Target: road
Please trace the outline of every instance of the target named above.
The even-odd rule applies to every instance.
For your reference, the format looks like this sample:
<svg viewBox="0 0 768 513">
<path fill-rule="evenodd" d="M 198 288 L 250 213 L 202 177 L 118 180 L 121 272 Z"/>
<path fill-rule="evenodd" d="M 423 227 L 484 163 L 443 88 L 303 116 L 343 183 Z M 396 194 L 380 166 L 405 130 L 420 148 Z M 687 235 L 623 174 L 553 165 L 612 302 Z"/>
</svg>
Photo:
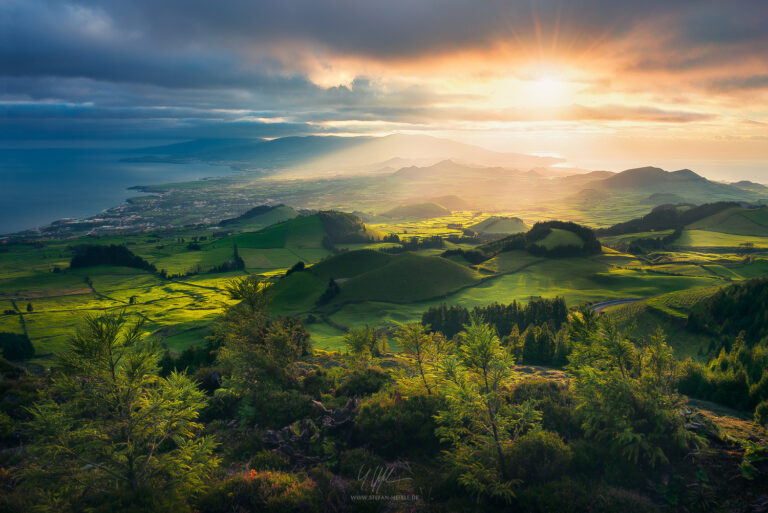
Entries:
<svg viewBox="0 0 768 513">
<path fill-rule="evenodd" d="M 640 300 L 643 298 L 625 298 L 623 299 L 617 299 L 599 303 L 595 304 L 590 307 L 594 312 L 599 314 L 601 311 L 608 307 L 624 304 L 635 302 Z"/>
</svg>

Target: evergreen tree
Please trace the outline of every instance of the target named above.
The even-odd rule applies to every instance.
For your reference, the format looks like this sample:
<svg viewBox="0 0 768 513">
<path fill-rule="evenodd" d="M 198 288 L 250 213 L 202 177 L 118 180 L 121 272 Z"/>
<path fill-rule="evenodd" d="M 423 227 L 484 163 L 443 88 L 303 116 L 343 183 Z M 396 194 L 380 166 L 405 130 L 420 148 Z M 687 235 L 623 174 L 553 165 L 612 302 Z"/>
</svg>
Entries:
<svg viewBox="0 0 768 513">
<path fill-rule="evenodd" d="M 158 375 L 158 345 L 142 339 L 143 322 L 130 325 L 120 316 L 87 317 L 58 359 L 60 374 L 54 382 L 59 400 L 38 403 L 30 409 L 34 443 L 30 446 L 41 466 L 33 468 L 31 479 L 46 489 L 55 509 L 121 511 L 182 511 L 188 509 L 185 502 L 206 485 L 209 474 L 218 464 L 218 458 L 213 456 L 214 442 L 208 437 L 198 435 L 203 426 L 197 422 L 198 412 L 206 403 L 204 394 L 185 375 L 172 373 L 165 379 Z"/>
</svg>

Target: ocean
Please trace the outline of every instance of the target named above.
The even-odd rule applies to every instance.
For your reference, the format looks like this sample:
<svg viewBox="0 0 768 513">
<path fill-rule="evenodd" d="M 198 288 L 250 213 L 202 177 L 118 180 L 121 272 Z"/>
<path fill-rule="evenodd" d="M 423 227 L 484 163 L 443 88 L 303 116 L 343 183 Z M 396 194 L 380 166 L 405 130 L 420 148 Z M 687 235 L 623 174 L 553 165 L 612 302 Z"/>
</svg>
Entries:
<svg viewBox="0 0 768 513">
<path fill-rule="evenodd" d="M 229 167 L 195 163 L 147 163 L 121 162 L 122 158 L 136 156 L 123 150 L 66 148 L 46 149 L 0 149 L 0 234 L 6 234 L 42 226 L 62 218 L 81 218 L 96 215 L 106 209 L 120 204 L 128 198 L 141 195 L 138 191 L 126 189 L 133 186 L 197 180 L 201 178 L 234 174 Z"/>
</svg>

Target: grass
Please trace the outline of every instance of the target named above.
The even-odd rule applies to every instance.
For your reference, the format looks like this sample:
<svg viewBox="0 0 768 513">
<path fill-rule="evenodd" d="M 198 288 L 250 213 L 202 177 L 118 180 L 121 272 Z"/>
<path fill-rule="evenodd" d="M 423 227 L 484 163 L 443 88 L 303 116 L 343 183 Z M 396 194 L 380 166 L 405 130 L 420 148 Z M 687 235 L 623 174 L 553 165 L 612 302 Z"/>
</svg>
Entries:
<svg viewBox="0 0 768 513">
<path fill-rule="evenodd" d="M 703 230 L 735 235 L 768 237 L 768 208 L 750 209 L 737 207 L 725 210 L 689 225 L 687 229 L 696 230 Z"/>
<path fill-rule="evenodd" d="M 470 229 L 478 233 L 497 234 L 514 234 L 528 231 L 529 226 L 517 218 L 512 218 L 493 216 L 469 227 Z"/>
<path fill-rule="evenodd" d="M 744 244 L 752 244 L 758 248 L 768 248 L 768 237 L 762 237 L 743 235 L 739 235 L 702 230 L 684 230 L 680 238 L 678 238 L 672 246 L 684 248 L 691 247 L 716 248 L 737 248 Z"/>
<path fill-rule="evenodd" d="M 354 277 L 343 284 L 336 302 L 374 301 L 405 302 L 418 301 L 443 296 L 458 289 L 476 283 L 479 278 L 477 274 L 464 266 L 439 257 L 418 255 L 408 253 L 398 255 L 385 265 Z"/>
<path fill-rule="evenodd" d="M 545 247 L 547 249 L 553 249 L 557 247 L 570 246 L 583 247 L 584 241 L 574 233 L 570 231 L 556 228 L 552 228 L 550 233 L 543 239 L 536 242 L 537 245 Z"/>
</svg>

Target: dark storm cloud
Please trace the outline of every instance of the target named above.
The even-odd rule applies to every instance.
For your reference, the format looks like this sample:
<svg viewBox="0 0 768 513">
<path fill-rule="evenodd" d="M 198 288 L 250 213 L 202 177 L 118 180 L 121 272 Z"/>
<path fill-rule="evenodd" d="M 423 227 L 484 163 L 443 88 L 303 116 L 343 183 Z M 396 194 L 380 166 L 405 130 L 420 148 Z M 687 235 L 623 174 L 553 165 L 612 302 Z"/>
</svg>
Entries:
<svg viewBox="0 0 768 513">
<path fill-rule="evenodd" d="M 112 134 L 140 130 L 142 121 L 148 131 L 185 131 L 245 129 L 269 136 L 309 130 L 307 123 L 338 119 L 428 122 L 429 114 L 443 120 L 450 115 L 430 105 L 460 98 L 441 95 L 426 87 L 407 86 L 384 89 L 362 77 L 347 86 L 322 88 L 309 79 L 312 58 L 321 65 L 334 57 L 362 57 L 386 64 L 449 56 L 458 51 L 487 51 L 502 43 L 514 50 L 580 54 L 601 45 L 615 44 L 628 54 L 630 70 L 693 70 L 748 60 L 768 65 L 768 2 L 762 0 L 721 1 L 717 0 L 651 0 L 628 2 L 609 0 L 387 0 L 226 0 L 213 2 L 209 0 L 0 0 L 0 101 L 23 103 L 4 107 L 0 130 L 32 135 L 36 125 L 44 135 L 59 129 L 74 134 L 97 132 L 102 125 Z M 572 107 L 567 115 L 589 119 L 611 119 L 622 115 L 629 119 L 706 119 L 706 114 L 620 109 Z M 768 88 L 764 75 L 734 75 L 713 80 L 710 87 L 721 90 Z M 291 122 L 264 124 L 236 120 L 239 116 L 288 118 Z M 205 109 L 240 109 L 247 113 L 223 114 Z M 34 110 L 22 102 L 52 102 Z"/>
</svg>

